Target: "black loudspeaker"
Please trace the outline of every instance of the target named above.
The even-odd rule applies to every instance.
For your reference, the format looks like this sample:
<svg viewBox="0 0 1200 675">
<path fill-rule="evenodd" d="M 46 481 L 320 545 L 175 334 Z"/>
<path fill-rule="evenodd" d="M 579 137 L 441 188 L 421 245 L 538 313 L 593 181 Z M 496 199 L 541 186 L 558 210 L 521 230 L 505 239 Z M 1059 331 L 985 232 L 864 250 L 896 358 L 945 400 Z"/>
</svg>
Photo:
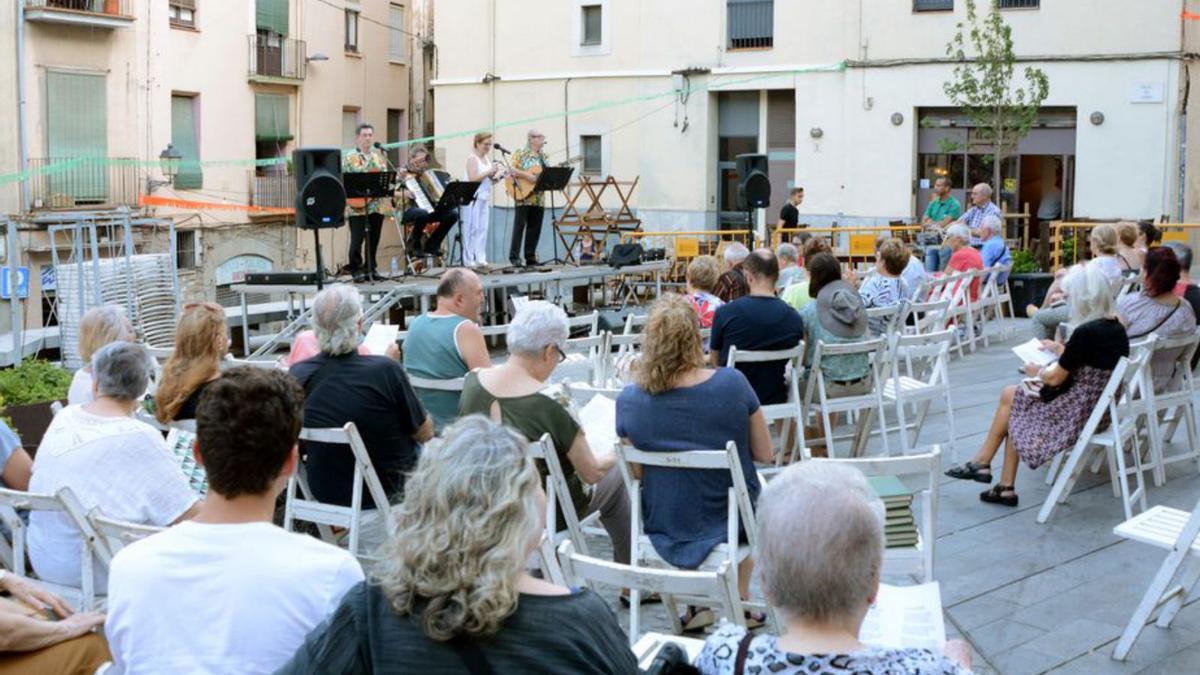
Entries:
<svg viewBox="0 0 1200 675">
<path fill-rule="evenodd" d="M 298 227 L 308 229 L 337 228 L 343 224 L 346 201 L 341 169 L 341 150 L 337 148 L 313 147 L 293 150 L 293 168 L 296 179 L 296 222 Z"/>
<path fill-rule="evenodd" d="M 768 174 L 768 165 L 767 154 L 741 154 L 736 156 L 736 164 L 738 175 L 738 192 L 742 207 L 747 209 L 758 208 L 765 208 L 769 205 L 771 189 Z"/>
</svg>

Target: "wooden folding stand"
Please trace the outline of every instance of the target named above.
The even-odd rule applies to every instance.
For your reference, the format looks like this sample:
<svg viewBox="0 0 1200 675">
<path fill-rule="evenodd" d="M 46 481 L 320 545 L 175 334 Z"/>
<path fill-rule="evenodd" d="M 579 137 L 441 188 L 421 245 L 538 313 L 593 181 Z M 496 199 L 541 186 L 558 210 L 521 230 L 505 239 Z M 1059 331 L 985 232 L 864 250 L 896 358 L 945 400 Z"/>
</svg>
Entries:
<svg viewBox="0 0 1200 675">
<path fill-rule="evenodd" d="M 602 248 L 608 237 L 613 234 L 619 238 L 622 233 L 641 230 L 641 220 L 634 215 L 629 204 L 640 178 L 636 178 L 632 181 L 618 181 L 610 175 L 600 182 L 587 176 L 579 176 L 579 182 L 567 186 L 567 203 L 558 219 L 553 222 L 556 235 L 567 251 L 566 259 L 568 263 L 575 262 L 574 246 L 585 233 L 590 233 Z M 610 185 L 615 192 L 620 205 L 613 209 L 606 209 L 602 200 Z M 581 211 L 579 206 L 581 198 L 586 197 L 588 206 Z"/>
</svg>

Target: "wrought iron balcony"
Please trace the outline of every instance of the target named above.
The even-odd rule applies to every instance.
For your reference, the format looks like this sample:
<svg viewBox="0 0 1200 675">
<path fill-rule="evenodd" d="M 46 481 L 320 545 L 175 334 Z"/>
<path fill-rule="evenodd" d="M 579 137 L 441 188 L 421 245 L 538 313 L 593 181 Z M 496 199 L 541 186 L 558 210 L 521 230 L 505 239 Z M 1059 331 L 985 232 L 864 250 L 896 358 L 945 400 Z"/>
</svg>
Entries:
<svg viewBox="0 0 1200 675">
<path fill-rule="evenodd" d="M 75 25 L 111 29 L 131 26 L 134 20 L 133 0 L 23 0 L 25 17 L 28 21 L 50 23 Z"/>
<path fill-rule="evenodd" d="M 254 206 L 280 208 L 293 208 L 295 203 L 295 177 L 289 172 L 280 172 L 260 173 L 253 170 L 249 172 L 250 190 L 250 204 Z"/>
<path fill-rule="evenodd" d="M 30 159 L 32 210 L 102 209 L 123 206 L 137 206 L 139 191 L 139 172 L 136 160 L 129 158 L 36 158 Z"/>
<path fill-rule="evenodd" d="M 254 82 L 297 85 L 306 77 L 306 41 L 270 34 L 256 34 L 249 36 L 249 81 Z"/>
</svg>

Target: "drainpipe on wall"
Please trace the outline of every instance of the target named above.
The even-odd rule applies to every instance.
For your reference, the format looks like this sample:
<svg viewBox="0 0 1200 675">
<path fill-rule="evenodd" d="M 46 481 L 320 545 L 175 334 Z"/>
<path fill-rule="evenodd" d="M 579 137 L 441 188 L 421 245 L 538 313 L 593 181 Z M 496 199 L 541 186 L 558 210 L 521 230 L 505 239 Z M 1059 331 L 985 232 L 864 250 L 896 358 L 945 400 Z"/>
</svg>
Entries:
<svg viewBox="0 0 1200 675">
<path fill-rule="evenodd" d="M 19 153 L 19 170 L 23 173 L 28 171 L 28 139 L 25 109 L 26 104 L 25 87 L 25 31 L 24 2 L 18 1 L 16 17 L 16 38 L 15 43 L 16 55 L 18 111 Z M 31 207 L 31 188 L 28 176 L 23 176 L 21 183 L 21 198 L 20 205 L 22 214 Z"/>
</svg>

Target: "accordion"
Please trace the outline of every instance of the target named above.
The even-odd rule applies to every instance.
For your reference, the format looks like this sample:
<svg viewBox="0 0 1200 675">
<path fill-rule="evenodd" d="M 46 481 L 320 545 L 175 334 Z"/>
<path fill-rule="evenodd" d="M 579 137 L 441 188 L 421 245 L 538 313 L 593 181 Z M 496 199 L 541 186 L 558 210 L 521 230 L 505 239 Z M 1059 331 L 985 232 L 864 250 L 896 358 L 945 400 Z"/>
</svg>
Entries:
<svg viewBox="0 0 1200 675">
<path fill-rule="evenodd" d="M 417 174 L 410 174 L 404 181 L 405 188 L 412 194 L 416 206 L 428 212 L 433 212 L 440 201 L 447 185 L 450 181 L 450 173 L 430 169 Z"/>
</svg>

